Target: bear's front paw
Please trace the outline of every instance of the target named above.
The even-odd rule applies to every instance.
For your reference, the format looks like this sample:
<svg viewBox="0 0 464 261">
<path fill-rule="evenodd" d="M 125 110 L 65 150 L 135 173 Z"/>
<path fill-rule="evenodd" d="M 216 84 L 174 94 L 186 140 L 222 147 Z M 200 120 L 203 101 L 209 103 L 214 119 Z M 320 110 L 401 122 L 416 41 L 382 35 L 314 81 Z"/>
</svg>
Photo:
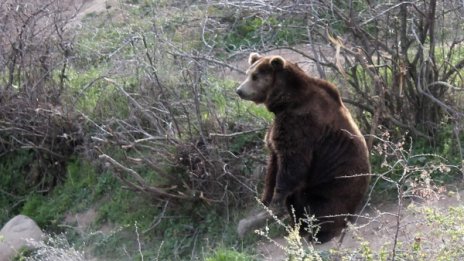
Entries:
<svg viewBox="0 0 464 261">
<path fill-rule="evenodd" d="M 286 212 L 284 211 L 286 210 L 284 202 L 285 196 L 282 194 L 275 194 L 273 198 L 272 202 L 269 207 L 273 212 L 274 214 L 278 216 Z"/>
</svg>

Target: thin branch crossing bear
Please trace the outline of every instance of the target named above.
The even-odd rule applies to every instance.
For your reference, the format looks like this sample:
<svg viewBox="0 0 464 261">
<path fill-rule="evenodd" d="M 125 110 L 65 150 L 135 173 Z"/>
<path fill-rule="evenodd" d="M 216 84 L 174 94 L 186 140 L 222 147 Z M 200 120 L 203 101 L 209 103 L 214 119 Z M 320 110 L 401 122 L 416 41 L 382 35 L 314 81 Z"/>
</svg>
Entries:
<svg viewBox="0 0 464 261">
<path fill-rule="evenodd" d="M 265 105 L 275 118 L 266 135 L 265 141 L 270 153 L 262 201 L 266 206 L 279 207 L 285 203 L 289 214 L 294 209 L 295 220 L 303 219 L 312 214 L 318 219 L 320 228 L 317 235 L 310 235 L 310 239 L 325 243 L 339 234 L 356 212 L 368 188 L 370 168 L 368 150 L 365 140 L 344 104 L 336 87 L 327 81 L 312 78 L 296 65 L 279 56 L 261 56 L 256 53 L 251 53 L 249 59 L 249 67 L 246 80 L 235 90 L 242 99 Z"/>
</svg>

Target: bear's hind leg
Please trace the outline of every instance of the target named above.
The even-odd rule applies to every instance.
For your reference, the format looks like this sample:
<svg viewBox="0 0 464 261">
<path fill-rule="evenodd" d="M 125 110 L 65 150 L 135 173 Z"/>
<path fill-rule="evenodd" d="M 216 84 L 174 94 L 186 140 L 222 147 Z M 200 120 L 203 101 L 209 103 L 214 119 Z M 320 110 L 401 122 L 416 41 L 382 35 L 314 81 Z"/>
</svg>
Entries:
<svg viewBox="0 0 464 261">
<path fill-rule="evenodd" d="M 301 236 L 309 235 L 309 240 L 315 242 L 324 243 L 339 235 L 346 225 L 346 221 L 349 220 L 350 212 L 346 207 L 342 198 L 331 199 L 309 194 L 300 190 L 289 195 L 286 200 L 286 206 L 291 218 L 292 225 L 295 226 L 300 221 L 300 227 L 299 231 Z M 313 223 L 309 220 L 307 218 L 313 215 L 318 219 Z"/>
<path fill-rule="evenodd" d="M 309 233 L 305 230 L 306 225 L 304 221 L 303 221 L 306 216 L 305 215 L 307 212 L 305 208 L 306 208 L 306 204 L 305 203 L 302 199 L 300 192 L 296 191 L 288 196 L 286 199 L 286 205 L 291 221 L 293 227 L 295 227 L 298 222 L 301 222 L 300 229 L 299 228 L 300 235 L 304 235 Z"/>
<path fill-rule="evenodd" d="M 319 230 L 315 236 L 310 238 L 310 240 L 315 241 L 315 239 L 322 244 L 329 241 L 333 238 L 339 235 L 346 226 L 347 221 L 351 215 L 349 210 L 344 205 L 342 199 L 322 199 L 320 198 L 316 199 L 312 198 L 311 203 L 311 213 L 313 213 L 318 221 Z"/>
</svg>

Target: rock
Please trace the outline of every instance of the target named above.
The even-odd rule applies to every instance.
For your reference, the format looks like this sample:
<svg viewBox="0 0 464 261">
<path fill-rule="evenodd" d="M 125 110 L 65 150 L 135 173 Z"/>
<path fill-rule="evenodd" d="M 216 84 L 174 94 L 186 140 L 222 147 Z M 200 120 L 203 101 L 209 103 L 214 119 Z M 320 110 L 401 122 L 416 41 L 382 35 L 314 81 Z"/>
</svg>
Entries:
<svg viewBox="0 0 464 261">
<path fill-rule="evenodd" d="M 248 233 L 264 226 L 268 220 L 272 220 L 274 216 L 278 218 L 281 218 L 285 216 L 286 212 L 285 208 L 281 207 L 275 207 L 272 209 L 266 210 L 252 215 L 240 220 L 237 228 L 237 232 L 241 239 Z"/>
<path fill-rule="evenodd" d="M 24 247 L 29 248 L 33 247 L 32 243 L 42 240 L 44 238 L 44 234 L 35 222 L 35 221 L 28 217 L 23 215 L 18 215 L 8 221 L 0 231 L 0 261 L 7 261 L 12 260 L 13 257 L 17 255 L 19 250 Z"/>
</svg>

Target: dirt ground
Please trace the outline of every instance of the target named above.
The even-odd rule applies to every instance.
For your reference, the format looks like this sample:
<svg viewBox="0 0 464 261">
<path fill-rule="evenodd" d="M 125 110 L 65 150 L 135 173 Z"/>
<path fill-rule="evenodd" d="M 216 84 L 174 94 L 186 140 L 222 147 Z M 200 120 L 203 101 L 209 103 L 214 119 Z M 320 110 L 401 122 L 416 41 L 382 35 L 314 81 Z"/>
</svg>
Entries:
<svg viewBox="0 0 464 261">
<path fill-rule="evenodd" d="M 76 20 L 80 20 L 87 15 L 92 14 L 97 14 L 105 11 L 112 8 L 113 7 L 117 4 L 117 0 L 79 0 L 80 3 L 82 3 L 82 7 L 78 14 L 76 18 Z"/>
<path fill-rule="evenodd" d="M 405 203 L 400 212 L 399 227 L 397 223 L 398 204 L 394 203 L 382 204 L 366 208 L 366 211 L 360 213 L 360 215 L 369 216 L 369 219 L 361 219 L 350 228 L 349 228 L 340 245 L 340 237 L 335 238 L 330 242 L 320 245 L 315 246 L 316 250 L 342 249 L 353 250 L 359 247 L 362 241 L 367 242 L 374 252 L 380 250 L 380 248 L 391 249 L 394 241 L 395 235 L 398 230 L 398 240 L 402 242 L 414 242 L 414 240 L 420 240 L 430 245 L 444 244 L 441 238 L 434 237 L 431 232 L 434 229 L 425 222 L 425 216 L 411 209 L 412 206 L 420 207 L 424 206 L 439 210 L 445 210 L 451 207 L 462 206 L 463 202 L 464 190 L 454 191 L 449 191 L 443 194 L 437 195 L 433 198 L 426 201 L 410 201 Z M 264 261 L 285 260 L 286 253 L 274 243 L 264 240 L 259 244 L 258 251 L 262 256 Z M 286 245 L 285 237 L 279 237 L 272 240 L 283 246 Z"/>
</svg>

